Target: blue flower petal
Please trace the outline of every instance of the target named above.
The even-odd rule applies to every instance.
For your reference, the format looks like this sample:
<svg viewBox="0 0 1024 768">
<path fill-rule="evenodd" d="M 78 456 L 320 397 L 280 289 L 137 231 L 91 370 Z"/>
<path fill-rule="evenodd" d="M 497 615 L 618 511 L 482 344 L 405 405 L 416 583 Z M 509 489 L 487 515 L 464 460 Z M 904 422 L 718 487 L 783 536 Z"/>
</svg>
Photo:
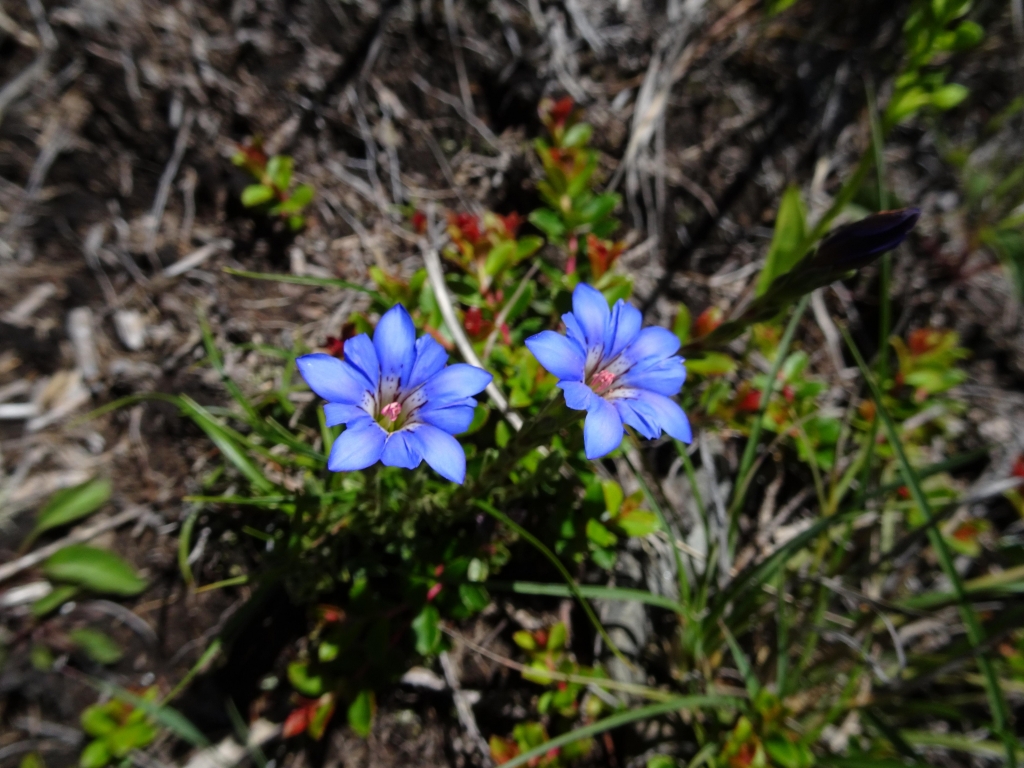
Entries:
<svg viewBox="0 0 1024 768">
<path fill-rule="evenodd" d="M 406 309 L 401 304 L 397 304 L 381 317 L 374 332 L 373 342 L 382 376 L 397 381 L 411 368 L 414 358 L 414 346 L 416 342 L 416 336 L 414 324 Z"/>
<path fill-rule="evenodd" d="M 448 359 L 448 354 L 445 350 L 435 339 L 428 335 L 424 335 L 416 341 L 414 352 L 414 361 L 407 376 L 402 382 L 403 389 L 408 391 L 420 386 L 423 382 L 443 369 Z"/>
<path fill-rule="evenodd" d="M 566 381 L 561 381 L 557 386 L 563 390 L 565 397 L 566 405 L 570 408 L 576 410 L 589 410 L 591 406 L 591 402 L 596 396 L 589 386 L 580 382 Z"/>
<path fill-rule="evenodd" d="M 590 409 L 584 423 L 584 440 L 585 452 L 588 459 L 593 460 L 603 457 L 618 447 L 621 442 L 624 433 L 622 420 L 615 408 L 605 398 L 594 396 L 592 400 Z"/>
<path fill-rule="evenodd" d="M 613 405 L 625 424 L 631 426 L 647 439 L 654 439 L 660 436 L 661 428 L 655 412 L 638 401 L 619 398 L 612 400 Z"/>
<path fill-rule="evenodd" d="M 605 333 L 610 317 L 610 311 L 607 301 L 601 292 L 584 283 L 579 283 L 572 294 L 573 313 L 585 336 L 588 349 L 603 346 Z"/>
<path fill-rule="evenodd" d="M 402 429 L 388 435 L 381 457 L 382 464 L 407 469 L 415 469 L 423 459 L 423 454 L 419 443 L 412 436 L 412 432 L 407 429 Z"/>
<path fill-rule="evenodd" d="M 385 444 L 386 434 L 370 417 L 352 422 L 349 426 L 335 441 L 332 447 L 328 462 L 328 469 L 336 472 L 360 470 L 375 464 L 380 458 Z"/>
<path fill-rule="evenodd" d="M 464 450 L 457 440 L 446 432 L 428 424 L 422 424 L 415 427 L 411 432 L 413 440 L 417 441 L 419 449 L 427 463 L 439 474 L 446 479 L 457 484 L 462 484 L 465 478 L 466 466 L 466 460 Z"/>
<path fill-rule="evenodd" d="M 562 320 L 566 327 L 568 338 L 576 343 L 582 350 L 586 351 L 588 347 L 587 340 L 582 328 L 574 315 L 570 312 L 562 315 Z"/>
<path fill-rule="evenodd" d="M 474 416 L 475 400 L 473 405 L 453 405 L 437 408 L 424 408 L 417 412 L 418 418 L 424 422 L 441 429 L 450 434 L 459 434 L 466 431 L 472 422 Z"/>
<path fill-rule="evenodd" d="M 635 340 L 640 331 L 642 322 L 642 315 L 640 311 L 620 298 L 613 307 L 608 328 L 608 332 L 604 341 L 606 360 L 615 357 L 628 345 Z"/>
<path fill-rule="evenodd" d="M 479 393 L 492 381 L 492 375 L 482 369 L 466 364 L 456 364 L 447 367 L 425 383 L 422 391 L 428 401 L 439 407 Z"/>
<path fill-rule="evenodd" d="M 649 367 L 637 366 L 628 371 L 619 381 L 625 386 L 650 390 L 663 395 L 672 396 L 678 394 L 686 378 L 686 369 L 682 359 L 678 357 L 669 357 Z"/>
<path fill-rule="evenodd" d="M 542 366 L 560 380 L 577 381 L 583 381 L 586 358 L 584 352 L 575 341 L 552 331 L 544 331 L 525 340 L 526 346 Z"/>
<path fill-rule="evenodd" d="M 647 391 L 637 391 L 634 398 L 653 413 L 662 430 L 670 436 L 689 444 L 692 440 L 692 430 L 688 419 L 682 408 L 673 400 L 663 395 Z"/>
<path fill-rule="evenodd" d="M 356 405 L 337 403 L 326 403 L 324 407 L 325 421 L 327 426 L 335 426 L 340 424 L 344 424 L 357 419 L 368 416 L 367 411 L 360 405 Z"/>
<path fill-rule="evenodd" d="M 313 391 L 320 397 L 330 402 L 356 404 L 361 402 L 369 384 L 360 373 L 350 366 L 338 359 L 324 353 L 315 353 L 302 356 L 296 359 L 297 368 L 304 379 Z"/>
<path fill-rule="evenodd" d="M 380 365 L 374 345 L 366 334 L 360 334 L 347 340 L 344 345 L 345 360 L 361 373 L 365 378 L 369 388 L 375 393 L 378 387 L 380 379 Z"/>
<path fill-rule="evenodd" d="M 634 340 L 622 352 L 623 357 L 635 366 L 647 367 L 674 354 L 680 348 L 680 340 L 676 335 L 667 329 L 655 326 L 642 329 Z"/>
</svg>

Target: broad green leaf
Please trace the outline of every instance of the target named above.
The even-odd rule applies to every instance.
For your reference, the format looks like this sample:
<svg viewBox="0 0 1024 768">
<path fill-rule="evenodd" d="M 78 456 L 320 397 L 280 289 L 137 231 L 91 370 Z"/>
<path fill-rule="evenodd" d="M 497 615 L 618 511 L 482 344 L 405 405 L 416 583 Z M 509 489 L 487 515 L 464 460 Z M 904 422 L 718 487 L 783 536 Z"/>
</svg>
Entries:
<svg viewBox="0 0 1024 768">
<path fill-rule="evenodd" d="M 516 244 L 516 250 L 515 259 L 517 263 L 523 259 L 533 255 L 542 247 L 544 242 L 542 238 L 532 235 L 528 235 L 519 239 Z"/>
<path fill-rule="evenodd" d="M 94 740 L 84 748 L 80 756 L 79 763 L 80 768 L 102 768 L 107 765 L 111 758 L 110 752 L 104 740 Z"/>
<path fill-rule="evenodd" d="M 622 531 L 629 537 L 644 537 L 656 531 L 659 527 L 659 523 L 657 517 L 654 513 L 643 510 L 633 510 L 617 518 L 615 522 Z"/>
<path fill-rule="evenodd" d="M 105 736 L 117 729 L 119 724 L 110 711 L 109 705 L 102 705 L 98 704 L 87 707 L 80 716 L 80 723 L 84 731 L 91 736 L 98 737 Z"/>
<path fill-rule="evenodd" d="M 952 83 L 944 86 L 936 91 L 932 95 L 932 103 L 938 108 L 944 110 L 952 109 L 957 106 L 969 96 L 969 89 L 963 85 Z"/>
<path fill-rule="evenodd" d="M 291 183 L 294 164 L 293 158 L 281 155 L 275 155 L 268 160 L 267 167 L 267 174 L 277 189 L 283 192 L 287 190 Z"/>
<path fill-rule="evenodd" d="M 619 539 L 597 520 L 592 518 L 587 521 L 586 530 L 586 534 L 588 539 L 599 547 L 610 547 L 615 545 Z"/>
<path fill-rule="evenodd" d="M 252 207 L 260 205 L 272 200 L 275 196 L 275 192 L 271 187 L 261 184 L 253 184 L 247 186 L 243 191 L 241 195 L 241 201 L 244 206 L 248 207 Z"/>
<path fill-rule="evenodd" d="M 355 733 L 364 738 L 370 734 L 376 709 L 375 694 L 370 690 L 361 690 L 348 709 L 348 723 Z"/>
<path fill-rule="evenodd" d="M 322 676 L 311 674 L 307 662 L 298 660 L 289 664 L 287 668 L 288 679 L 292 686 L 300 693 L 311 698 L 318 697 L 324 693 L 324 684 Z"/>
<path fill-rule="evenodd" d="M 804 254 L 800 250 L 807 235 L 807 213 L 798 187 L 790 185 L 785 192 L 779 206 L 772 242 L 763 268 L 759 277 L 756 289 L 756 297 L 764 294 L 775 279 L 791 270 Z"/>
<path fill-rule="evenodd" d="M 527 651 L 532 651 L 536 650 L 537 646 L 535 638 L 531 633 L 524 630 L 519 630 L 513 634 L 513 641 L 521 648 Z M 556 585 L 560 587 L 562 585 Z"/>
<path fill-rule="evenodd" d="M 298 213 L 307 205 L 312 201 L 314 194 L 314 188 L 308 184 L 301 184 L 290 194 L 287 200 L 282 203 L 281 210 L 284 213 Z"/>
<path fill-rule="evenodd" d="M 688 308 L 684 305 L 680 304 L 676 317 L 673 324 L 673 331 L 680 340 L 681 344 L 685 344 L 689 342 L 691 336 L 692 322 L 692 317 Z"/>
<path fill-rule="evenodd" d="M 688 372 L 708 377 L 727 375 L 737 370 L 737 362 L 727 354 L 718 352 L 711 352 L 700 358 L 684 360 Z"/>
<path fill-rule="evenodd" d="M 607 512 L 613 517 L 617 515 L 624 499 L 624 493 L 619 483 L 613 480 L 601 481 L 602 492 Z"/>
<path fill-rule="evenodd" d="M 665 755 L 657 755 L 647 760 L 646 768 L 676 768 L 679 764 L 675 758 Z"/>
<path fill-rule="evenodd" d="M 558 622 L 550 630 L 546 647 L 548 651 L 559 651 L 564 648 L 568 637 L 567 626 L 562 622 Z"/>
<path fill-rule="evenodd" d="M 138 594 L 146 588 L 147 582 L 138 576 L 132 567 L 117 555 L 108 551 L 79 544 L 69 546 L 52 555 L 43 565 L 43 570 L 47 577 L 56 581 L 68 582 L 94 591 L 128 596 Z"/>
<path fill-rule="evenodd" d="M 86 517 L 94 512 L 109 500 L 111 493 L 111 483 L 105 479 L 94 479 L 77 486 L 59 491 L 52 496 L 39 514 L 34 528 L 27 538 L 25 544 L 28 545 L 44 532 Z"/>
<path fill-rule="evenodd" d="M 605 193 L 595 197 L 580 209 L 580 216 L 588 223 L 594 222 L 606 216 L 612 212 L 620 200 L 620 196 L 615 193 Z"/>
<path fill-rule="evenodd" d="M 32 606 L 31 610 L 33 617 L 40 618 L 45 616 L 55 610 L 79 593 L 79 588 L 71 585 L 63 585 L 55 588 L 51 593 L 35 602 Z"/>
<path fill-rule="evenodd" d="M 593 132 L 593 127 L 586 123 L 578 123 L 570 128 L 565 134 L 560 145 L 567 148 L 580 147 L 586 146 L 590 142 Z"/>
<path fill-rule="evenodd" d="M 516 243 L 513 241 L 504 241 L 499 244 L 490 250 L 485 261 L 484 270 L 487 275 L 494 276 L 508 267 L 512 262 L 512 258 L 516 249 Z"/>
<path fill-rule="evenodd" d="M 565 226 L 561 220 L 555 212 L 549 209 L 542 208 L 534 211 L 529 214 L 528 219 L 531 223 L 552 239 L 560 238 L 566 231 Z"/>
<path fill-rule="evenodd" d="M 78 646 L 95 662 L 106 665 L 115 663 L 120 660 L 123 656 L 120 646 L 111 638 L 101 631 L 86 627 L 73 630 L 68 633 L 69 638 Z"/>
<path fill-rule="evenodd" d="M 411 623 L 416 639 L 415 645 L 417 653 L 424 656 L 432 654 L 438 650 L 441 640 L 440 617 L 437 607 L 427 604 Z"/>
<path fill-rule="evenodd" d="M 152 723 L 145 721 L 139 721 L 118 729 L 107 737 L 106 742 L 113 756 L 120 758 L 124 757 L 134 750 L 143 748 L 154 740 L 158 732 Z"/>
<path fill-rule="evenodd" d="M 473 612 L 478 612 L 487 607 L 490 602 L 490 598 L 486 589 L 482 585 L 471 583 L 464 583 L 459 585 L 459 592 L 460 600 L 467 609 Z"/>
</svg>

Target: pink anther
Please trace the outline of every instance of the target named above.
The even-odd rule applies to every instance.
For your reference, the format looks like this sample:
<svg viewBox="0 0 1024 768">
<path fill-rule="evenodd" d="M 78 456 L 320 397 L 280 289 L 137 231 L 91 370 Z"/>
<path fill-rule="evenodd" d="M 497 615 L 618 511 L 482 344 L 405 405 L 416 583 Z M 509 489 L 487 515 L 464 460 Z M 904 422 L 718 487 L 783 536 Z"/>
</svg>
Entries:
<svg viewBox="0 0 1024 768">
<path fill-rule="evenodd" d="M 394 422 L 400 414 L 402 409 L 401 404 L 397 402 L 391 402 L 381 408 L 380 412 L 381 416 L 387 418 L 389 421 Z"/>
<path fill-rule="evenodd" d="M 615 378 L 614 374 L 607 370 L 601 370 L 592 377 L 590 384 L 593 391 L 599 394 L 604 392 L 611 385 Z"/>
</svg>

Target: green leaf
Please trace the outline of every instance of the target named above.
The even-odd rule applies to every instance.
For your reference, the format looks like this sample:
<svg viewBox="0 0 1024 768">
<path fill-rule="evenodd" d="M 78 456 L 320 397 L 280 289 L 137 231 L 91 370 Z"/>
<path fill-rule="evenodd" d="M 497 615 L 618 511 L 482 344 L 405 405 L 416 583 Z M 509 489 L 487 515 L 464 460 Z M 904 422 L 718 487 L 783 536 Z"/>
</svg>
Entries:
<svg viewBox="0 0 1024 768">
<path fill-rule="evenodd" d="M 123 656 L 120 646 L 111 638 L 101 631 L 89 628 L 80 628 L 68 632 L 69 638 L 77 645 L 95 662 L 106 665 L 115 663 L 120 660 Z"/>
<path fill-rule="evenodd" d="M 565 148 L 582 147 L 586 146 L 590 142 L 593 132 L 593 127 L 586 123 L 578 123 L 570 128 L 565 134 L 560 145 Z"/>
<path fill-rule="evenodd" d="M 109 749 L 114 757 L 123 758 L 136 749 L 144 748 L 154 740 L 157 734 L 157 730 L 152 723 L 145 721 L 140 721 L 121 727 L 108 736 L 106 740 Z"/>
<path fill-rule="evenodd" d="M 302 695 L 312 698 L 318 697 L 324 693 L 324 682 L 320 675 L 310 674 L 308 662 L 297 660 L 290 663 L 287 668 L 287 675 L 290 683 Z"/>
<path fill-rule="evenodd" d="M 366 738 L 371 733 L 376 707 L 375 696 L 372 690 L 361 690 L 348 709 L 348 722 L 353 731 L 361 737 Z"/>
<path fill-rule="evenodd" d="M 597 196 L 580 209 L 580 215 L 584 221 L 591 223 L 603 218 L 612 212 L 620 200 L 620 196 L 615 193 L 606 193 Z"/>
<path fill-rule="evenodd" d="M 252 207 L 261 205 L 275 198 L 275 192 L 271 187 L 261 184 L 253 184 L 247 186 L 243 191 L 241 195 L 241 202 L 246 207 Z"/>
<path fill-rule="evenodd" d="M 561 237 L 565 233 L 566 229 L 564 224 L 555 212 L 549 209 L 544 208 L 533 211 L 528 215 L 528 221 L 543 232 L 551 239 L 556 239 Z"/>
<path fill-rule="evenodd" d="M 512 259 L 516 249 L 516 242 L 509 240 L 502 242 L 490 250 L 486 258 L 484 266 L 484 270 L 487 275 L 492 276 L 496 275 L 511 265 Z"/>
<path fill-rule="evenodd" d="M 618 527 L 629 537 L 644 537 L 656 531 L 659 527 L 659 523 L 657 517 L 654 513 L 643 510 L 634 510 L 619 517 L 615 521 Z"/>
<path fill-rule="evenodd" d="M 657 755 L 647 760 L 646 768 L 677 768 L 678 764 L 675 758 L 665 755 Z"/>
<path fill-rule="evenodd" d="M 673 324 L 673 331 L 680 340 L 681 344 L 685 345 L 690 340 L 692 325 L 692 318 L 689 309 L 684 305 L 680 304 L 676 317 Z"/>
<path fill-rule="evenodd" d="M 592 518 L 587 521 L 586 530 L 587 538 L 592 542 L 599 547 L 611 547 L 615 545 L 619 539 L 597 520 Z"/>
<path fill-rule="evenodd" d="M 955 30 L 955 39 L 954 48 L 957 50 L 965 50 L 977 46 L 984 39 L 984 30 L 977 22 L 967 20 L 961 23 Z"/>
<path fill-rule="evenodd" d="M 800 250 L 807 234 L 807 215 L 798 186 L 789 186 L 785 192 L 779 206 L 772 242 L 765 263 L 758 280 L 755 296 L 763 295 L 776 278 L 788 272 L 804 255 Z"/>
<path fill-rule="evenodd" d="M 548 651 L 556 652 L 564 649 L 566 643 L 568 638 L 567 626 L 562 622 L 558 622 L 550 630 L 546 647 Z"/>
<path fill-rule="evenodd" d="M 473 612 L 477 612 L 481 611 L 489 605 L 490 599 L 486 589 L 479 584 L 467 583 L 459 584 L 459 592 L 460 600 L 467 609 Z"/>
<path fill-rule="evenodd" d="M 84 731 L 91 736 L 100 737 L 105 736 L 118 728 L 120 723 L 109 712 L 109 705 L 96 704 L 88 707 L 83 711 L 80 717 L 80 723 Z"/>
<path fill-rule="evenodd" d="M 32 606 L 31 610 L 33 617 L 40 618 L 47 615 L 78 594 L 79 588 L 75 586 L 67 585 L 63 585 L 57 587 L 49 594 L 35 602 Z"/>
<path fill-rule="evenodd" d="M 111 754 L 105 742 L 101 740 L 94 740 L 84 748 L 81 754 L 79 762 L 80 768 L 102 768 L 107 765 L 111 758 Z"/>
<path fill-rule="evenodd" d="M 69 546 L 52 555 L 43 565 L 43 571 L 51 580 L 67 582 L 84 587 L 96 592 L 109 593 L 128 596 L 138 594 L 146 588 L 147 582 L 138 576 L 132 567 L 117 555 L 108 551 L 79 544 Z"/>
<path fill-rule="evenodd" d="M 426 656 L 434 653 L 438 650 L 441 640 L 440 617 L 437 607 L 427 604 L 412 622 L 412 628 L 416 637 L 416 651 L 421 655 Z"/>
<path fill-rule="evenodd" d="M 46 768 L 45 763 L 40 755 L 35 752 L 30 752 L 23 757 L 19 764 L 19 768 Z"/>
<path fill-rule="evenodd" d="M 814 765 L 815 759 L 813 754 L 805 744 L 792 742 L 779 734 L 765 739 L 764 746 L 773 763 L 782 768 L 810 768 Z"/>
<path fill-rule="evenodd" d="M 529 235 L 521 238 L 517 241 L 515 259 L 517 263 L 523 259 L 533 255 L 544 245 L 544 239 L 534 235 Z"/>
<path fill-rule="evenodd" d="M 716 376 L 725 376 L 737 370 L 737 362 L 727 354 L 718 352 L 711 352 L 700 358 L 689 358 L 684 361 L 688 372 L 707 377 Z"/>
<path fill-rule="evenodd" d="M 613 517 L 617 515 L 624 499 L 624 493 L 619 483 L 613 480 L 601 481 L 602 492 L 607 512 Z"/>
<path fill-rule="evenodd" d="M 281 213 L 287 214 L 300 212 L 303 208 L 311 202 L 314 196 L 314 188 L 308 184 L 302 184 L 297 187 L 281 205 Z"/>
<path fill-rule="evenodd" d="M 26 547 L 42 533 L 86 517 L 94 512 L 109 500 L 111 493 L 111 483 L 105 479 L 94 479 L 82 484 L 59 491 L 52 496 L 39 514 L 34 528 L 25 541 Z"/>
<path fill-rule="evenodd" d="M 944 86 L 933 93 L 931 99 L 933 104 L 938 108 L 944 110 L 952 109 L 957 106 L 967 98 L 970 92 L 968 88 L 960 84 L 952 83 Z"/>
<path fill-rule="evenodd" d="M 275 155 L 268 160 L 267 167 L 267 174 L 274 185 L 282 192 L 286 191 L 290 187 L 294 164 L 293 158 L 281 155 Z"/>
</svg>

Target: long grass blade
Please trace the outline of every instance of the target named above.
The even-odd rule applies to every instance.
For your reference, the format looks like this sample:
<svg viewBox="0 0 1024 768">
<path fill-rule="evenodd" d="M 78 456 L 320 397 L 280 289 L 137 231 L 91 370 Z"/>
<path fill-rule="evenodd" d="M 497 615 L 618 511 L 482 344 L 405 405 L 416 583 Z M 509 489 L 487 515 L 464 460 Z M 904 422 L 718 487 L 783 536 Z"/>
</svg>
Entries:
<svg viewBox="0 0 1024 768">
<path fill-rule="evenodd" d="M 881 390 L 854 341 L 845 327 L 841 328 L 845 341 L 871 391 L 879 419 L 897 459 L 898 465 L 913 499 L 926 518 L 928 525 L 928 536 L 943 571 L 952 586 L 971 645 L 977 650 L 985 641 L 984 632 L 972 607 L 967 600 L 967 594 L 946 542 L 939 531 L 933 524 L 933 512 L 916 473 L 905 453 L 899 433 L 885 406 Z M 1013 738 L 1006 730 L 1009 718 L 1007 705 L 990 659 L 979 651 L 977 657 L 979 667 L 986 681 L 986 689 L 992 714 L 995 730 L 1004 741 L 1007 765 L 1013 768 L 1017 763 L 1016 747 Z"/>
<path fill-rule="evenodd" d="M 504 768 L 516 768 L 567 744 L 583 739 L 635 722 L 649 719 L 684 710 L 694 710 L 700 708 L 714 708 L 718 709 L 735 708 L 740 705 L 740 700 L 733 697 L 705 695 L 675 697 L 669 701 L 616 714 L 603 719 L 589 725 L 572 730 L 518 755 L 504 764 Z"/>
<path fill-rule="evenodd" d="M 579 595 L 591 599 L 622 601 L 635 601 L 683 615 L 684 611 L 678 603 L 670 598 L 639 589 L 585 585 L 576 585 Z M 576 596 L 567 585 L 526 582 L 500 582 L 488 581 L 486 586 L 499 591 L 506 590 L 520 594 L 567 598 Z"/>
</svg>

